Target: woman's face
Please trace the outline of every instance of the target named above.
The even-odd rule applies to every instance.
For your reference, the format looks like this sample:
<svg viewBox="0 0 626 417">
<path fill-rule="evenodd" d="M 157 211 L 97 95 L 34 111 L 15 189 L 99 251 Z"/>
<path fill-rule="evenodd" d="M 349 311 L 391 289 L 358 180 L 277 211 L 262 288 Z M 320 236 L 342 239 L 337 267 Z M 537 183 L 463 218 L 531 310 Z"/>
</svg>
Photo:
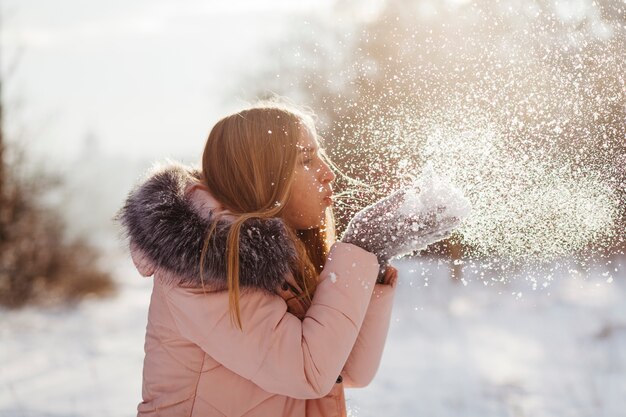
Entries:
<svg viewBox="0 0 626 417">
<path fill-rule="evenodd" d="M 325 219 L 325 213 L 327 208 L 332 205 L 332 186 L 335 176 L 326 162 L 321 159 L 319 146 L 313 134 L 307 132 L 298 144 L 298 154 L 290 196 L 283 212 L 283 216 L 288 225 L 296 229 L 301 230 L 314 228 L 322 226 Z"/>
</svg>

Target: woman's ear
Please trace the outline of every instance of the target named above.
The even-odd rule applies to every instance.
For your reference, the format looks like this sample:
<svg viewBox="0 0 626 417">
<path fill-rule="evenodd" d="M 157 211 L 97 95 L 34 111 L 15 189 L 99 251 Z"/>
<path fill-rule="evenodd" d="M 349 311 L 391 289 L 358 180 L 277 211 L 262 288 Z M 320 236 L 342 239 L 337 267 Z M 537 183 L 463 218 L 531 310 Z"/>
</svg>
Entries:
<svg viewBox="0 0 626 417">
<path fill-rule="evenodd" d="M 204 191 L 209 192 L 209 189 L 207 185 L 205 184 L 200 180 L 196 179 L 189 187 L 187 191 L 190 192 L 194 190 L 199 189 Z"/>
<path fill-rule="evenodd" d="M 195 212 L 206 218 L 211 212 L 213 216 L 220 215 L 227 219 L 230 213 L 210 192 L 208 186 L 198 181 L 195 181 L 186 186 L 185 191 L 185 196 L 190 200 Z"/>
</svg>

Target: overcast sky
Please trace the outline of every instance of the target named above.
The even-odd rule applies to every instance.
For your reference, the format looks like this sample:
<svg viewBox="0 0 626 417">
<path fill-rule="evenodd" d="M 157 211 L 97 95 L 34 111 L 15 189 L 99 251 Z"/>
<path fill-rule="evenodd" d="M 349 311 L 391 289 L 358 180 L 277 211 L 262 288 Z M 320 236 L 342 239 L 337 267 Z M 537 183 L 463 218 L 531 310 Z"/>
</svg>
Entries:
<svg viewBox="0 0 626 417">
<path fill-rule="evenodd" d="M 96 137 L 103 153 L 167 157 L 199 153 L 209 129 L 218 117 L 239 107 L 252 91 L 241 80 L 266 66 L 277 52 L 272 50 L 274 44 L 299 22 L 304 22 L 310 14 L 330 9 L 333 1 L 297 0 L 268 1 L 248 0 L 189 0 L 183 1 L 147 0 L 9 0 L 2 0 L 2 68 L 5 75 L 5 100 L 7 104 L 7 126 L 10 136 L 25 141 L 39 153 L 48 154 L 56 159 L 73 158 L 78 155 L 87 136 Z"/>
</svg>

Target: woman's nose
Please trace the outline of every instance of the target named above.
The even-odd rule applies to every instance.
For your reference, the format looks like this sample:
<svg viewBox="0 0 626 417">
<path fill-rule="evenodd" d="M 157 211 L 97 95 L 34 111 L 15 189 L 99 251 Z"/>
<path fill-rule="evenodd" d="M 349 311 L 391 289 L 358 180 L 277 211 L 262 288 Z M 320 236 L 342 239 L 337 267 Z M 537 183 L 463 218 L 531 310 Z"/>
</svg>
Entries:
<svg viewBox="0 0 626 417">
<path fill-rule="evenodd" d="M 328 164 L 325 161 L 322 166 L 320 174 L 321 182 L 325 183 L 329 183 L 334 181 L 336 177 L 336 176 L 330 168 Z"/>
</svg>

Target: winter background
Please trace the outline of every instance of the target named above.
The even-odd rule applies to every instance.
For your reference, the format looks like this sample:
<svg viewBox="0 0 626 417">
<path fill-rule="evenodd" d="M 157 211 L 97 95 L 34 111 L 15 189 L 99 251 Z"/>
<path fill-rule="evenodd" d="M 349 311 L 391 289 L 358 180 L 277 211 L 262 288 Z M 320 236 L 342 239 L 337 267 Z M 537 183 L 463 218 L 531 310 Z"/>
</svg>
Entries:
<svg viewBox="0 0 626 417">
<path fill-rule="evenodd" d="M 373 20 L 385 1 L 187 1 L 141 0 L 101 2 L 77 0 L 5 0 L 1 3 L 4 87 L 9 137 L 30 149 L 30 163 L 60 172 L 68 185 L 54 202 L 62 207 L 72 234 L 86 236 L 102 250 L 102 267 L 112 272 L 119 286 L 116 295 L 105 299 L 86 299 L 73 306 L 0 310 L 0 417 L 132 416 L 141 397 L 143 342 L 151 283 L 135 271 L 112 218 L 130 188 L 153 163 L 168 158 L 197 163 L 209 128 L 221 116 L 234 110 L 267 88 L 290 93 L 281 83 L 293 88 L 293 56 L 308 53 L 322 68 L 333 45 L 323 27 L 350 29 L 355 22 Z M 346 391 L 350 416 L 568 416 L 611 417 L 626 416 L 626 258 L 621 250 L 608 250 L 601 257 L 563 256 L 540 263 L 492 269 L 488 258 L 470 262 L 427 256 L 398 261 L 400 280 L 389 337 L 378 374 L 370 387 Z M 581 0 L 556 2 L 565 17 L 593 15 L 597 2 Z M 463 7 L 467 0 L 421 1 L 423 10 Z M 301 38 L 321 40 L 295 50 L 286 45 Z M 602 37 L 611 31 L 599 23 L 591 28 Z M 624 18 L 625 3 L 617 1 L 618 17 Z M 451 270 L 462 272 L 462 280 L 451 278 Z M 306 96 L 295 90 L 289 95 L 297 100 Z M 610 62 L 624 61 L 623 51 Z"/>
</svg>

